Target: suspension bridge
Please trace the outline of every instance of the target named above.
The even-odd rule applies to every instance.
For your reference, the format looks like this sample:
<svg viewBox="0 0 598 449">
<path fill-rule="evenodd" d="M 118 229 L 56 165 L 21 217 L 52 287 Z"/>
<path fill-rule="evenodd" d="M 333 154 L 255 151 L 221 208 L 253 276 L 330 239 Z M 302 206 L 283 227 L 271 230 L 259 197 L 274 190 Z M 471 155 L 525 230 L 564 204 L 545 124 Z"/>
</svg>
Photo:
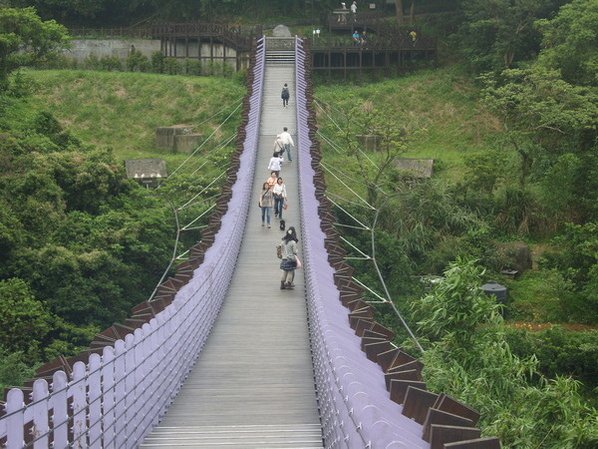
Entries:
<svg viewBox="0 0 598 449">
<path fill-rule="evenodd" d="M 0 446 L 8 448 L 243 448 L 500 449 L 498 438 L 482 436 L 477 424 L 480 414 L 446 394 L 428 391 L 421 374 L 422 362 L 392 344 L 393 332 L 374 321 L 372 308 L 362 298 L 362 287 L 352 279 L 353 270 L 347 263 L 325 190 L 309 75 L 311 60 L 306 44 L 299 38 L 261 38 L 255 46 L 237 147 L 226 175 L 229 179 L 217 201 L 201 241 L 190 249 L 187 260 L 176 267 L 176 274 L 161 283 L 150 299 L 134 307 L 130 318 L 105 330 L 94 339 L 89 350 L 70 358 L 60 358 L 40 368 L 35 379 L 22 388 L 9 389 L 0 408 Z M 280 290 L 278 263 L 273 250 L 282 235 L 275 220 L 270 228 L 263 225 L 256 205 L 275 137 L 286 126 L 294 135 L 293 163 L 286 162 L 282 171 L 290 201 L 284 219 L 298 231 L 304 268 L 297 274 L 295 290 Z M 279 91 L 286 82 L 292 91 L 289 107 L 283 109 Z"/>
</svg>

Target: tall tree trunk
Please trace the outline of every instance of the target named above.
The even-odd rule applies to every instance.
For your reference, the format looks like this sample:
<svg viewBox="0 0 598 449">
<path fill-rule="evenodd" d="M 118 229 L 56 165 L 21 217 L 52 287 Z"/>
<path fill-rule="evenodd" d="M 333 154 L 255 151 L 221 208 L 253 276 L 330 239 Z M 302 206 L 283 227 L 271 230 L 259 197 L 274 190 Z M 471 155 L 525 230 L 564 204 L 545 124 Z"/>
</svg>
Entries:
<svg viewBox="0 0 598 449">
<path fill-rule="evenodd" d="M 413 25 L 414 25 L 414 16 L 415 0 L 411 0 L 410 9 L 410 24 Z"/>
<path fill-rule="evenodd" d="M 403 4 L 403 0 L 395 0 L 396 11 L 397 21 L 399 25 L 400 26 L 404 24 Z"/>
</svg>

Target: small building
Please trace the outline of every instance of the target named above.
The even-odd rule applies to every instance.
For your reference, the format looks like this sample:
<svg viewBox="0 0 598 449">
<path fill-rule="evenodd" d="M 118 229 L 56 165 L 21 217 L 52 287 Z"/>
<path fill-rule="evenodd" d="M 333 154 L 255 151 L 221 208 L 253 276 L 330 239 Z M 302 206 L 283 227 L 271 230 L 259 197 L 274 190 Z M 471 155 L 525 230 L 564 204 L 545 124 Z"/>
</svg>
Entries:
<svg viewBox="0 0 598 449">
<path fill-rule="evenodd" d="M 126 160 L 125 163 L 127 178 L 136 180 L 147 187 L 153 187 L 158 185 L 161 179 L 167 178 L 166 163 L 164 160 L 155 158 L 144 159 Z"/>
</svg>

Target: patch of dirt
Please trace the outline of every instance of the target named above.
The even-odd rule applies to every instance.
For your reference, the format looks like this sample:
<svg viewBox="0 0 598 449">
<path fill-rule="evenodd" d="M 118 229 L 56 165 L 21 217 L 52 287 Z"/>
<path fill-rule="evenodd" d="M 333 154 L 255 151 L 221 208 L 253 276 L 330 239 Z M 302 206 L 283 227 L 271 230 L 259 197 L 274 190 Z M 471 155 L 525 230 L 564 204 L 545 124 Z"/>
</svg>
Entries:
<svg viewBox="0 0 598 449">
<path fill-rule="evenodd" d="M 122 86 L 121 85 L 118 89 L 114 90 L 114 95 L 118 97 L 119 98 L 123 98 L 127 96 L 127 90 Z"/>
</svg>

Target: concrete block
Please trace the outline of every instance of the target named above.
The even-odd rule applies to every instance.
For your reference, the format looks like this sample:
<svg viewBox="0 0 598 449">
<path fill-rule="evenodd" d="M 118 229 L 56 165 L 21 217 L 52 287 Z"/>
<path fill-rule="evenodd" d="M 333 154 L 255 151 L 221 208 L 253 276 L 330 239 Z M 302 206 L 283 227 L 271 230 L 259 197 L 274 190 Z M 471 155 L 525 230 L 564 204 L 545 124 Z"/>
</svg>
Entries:
<svg viewBox="0 0 598 449">
<path fill-rule="evenodd" d="M 179 135 L 192 134 L 194 128 L 190 125 L 178 124 L 180 125 L 176 125 L 156 128 L 156 147 L 163 150 L 175 151 L 175 136 Z"/>
<path fill-rule="evenodd" d="M 174 151 L 182 153 L 191 153 L 199 146 L 202 139 L 202 134 L 180 134 L 174 136 L 175 141 L 174 146 Z"/>
</svg>

